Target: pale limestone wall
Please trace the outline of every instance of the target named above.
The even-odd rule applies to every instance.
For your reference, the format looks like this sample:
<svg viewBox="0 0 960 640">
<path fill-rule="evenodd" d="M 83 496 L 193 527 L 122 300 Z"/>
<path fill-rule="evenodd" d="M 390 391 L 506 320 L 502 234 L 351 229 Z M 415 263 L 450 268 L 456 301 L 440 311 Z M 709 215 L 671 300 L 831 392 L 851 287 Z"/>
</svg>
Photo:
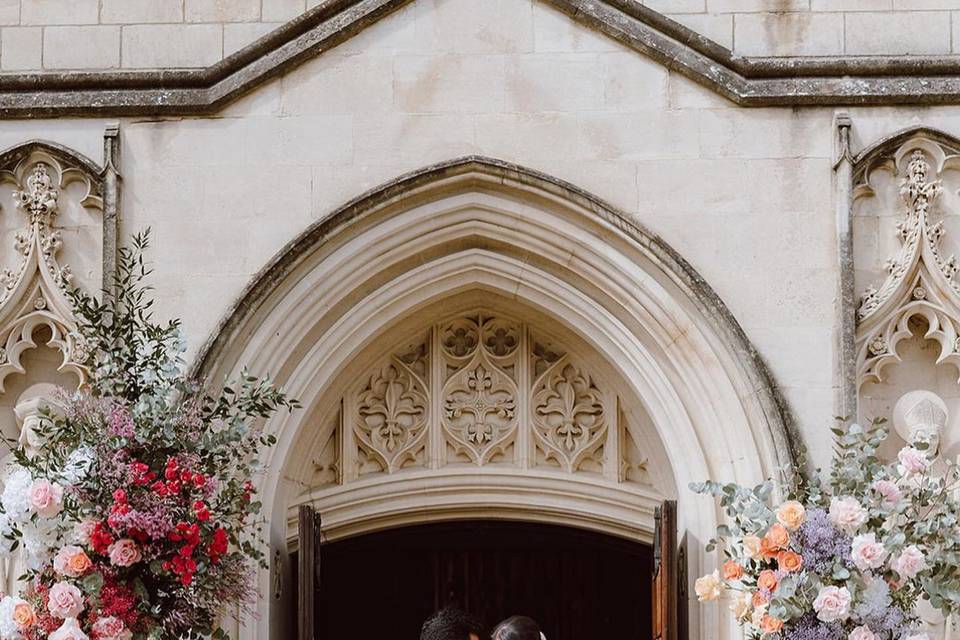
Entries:
<svg viewBox="0 0 960 640">
<path fill-rule="evenodd" d="M 520 163 L 569 181 L 604 198 L 664 238 L 694 265 L 724 300 L 770 366 L 820 460 L 828 454 L 827 428 L 833 415 L 836 260 L 832 176 L 832 109 L 741 109 L 536 1 L 526 0 L 445 0 L 436 3 L 423 0 L 412 4 L 334 50 L 268 84 L 214 117 L 122 120 L 125 234 L 152 226 L 160 313 L 183 316 L 194 355 L 256 272 L 291 239 L 346 200 L 412 169 L 465 154 L 482 154 Z M 960 112 L 952 107 L 920 108 L 852 108 L 855 148 L 919 121 L 960 135 Z M 37 137 L 54 140 L 100 159 L 104 120 L 0 122 L 0 147 Z"/>
<path fill-rule="evenodd" d="M 235 52 L 304 11 L 319 4 L 321 0 L 0 0 L 0 71 L 184 68 L 206 67 Z M 647 0 L 643 3 L 743 56 L 933 55 L 960 53 L 960 0 Z M 442 13 L 447 0 L 414 0 Z M 497 3 L 477 0 L 478 9 L 489 17 Z M 488 21 L 477 27 L 490 32 L 493 23 Z"/>
</svg>

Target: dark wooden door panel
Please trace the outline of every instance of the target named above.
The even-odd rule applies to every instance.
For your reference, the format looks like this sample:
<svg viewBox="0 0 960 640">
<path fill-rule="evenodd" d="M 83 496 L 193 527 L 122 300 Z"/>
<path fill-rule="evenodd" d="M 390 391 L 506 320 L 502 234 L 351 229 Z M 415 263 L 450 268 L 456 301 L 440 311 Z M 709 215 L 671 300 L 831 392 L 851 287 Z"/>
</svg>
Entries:
<svg viewBox="0 0 960 640">
<path fill-rule="evenodd" d="M 592 640 L 604 638 L 647 640 L 651 638 L 651 598 L 652 552 L 647 546 L 607 536 L 562 527 L 501 522 L 469 522 L 408 527 L 324 545 L 319 625 L 324 638 L 417 638 L 422 621 L 434 610 L 448 605 L 463 607 L 490 625 L 510 615 L 521 613 L 538 619 L 550 640 Z"/>
</svg>

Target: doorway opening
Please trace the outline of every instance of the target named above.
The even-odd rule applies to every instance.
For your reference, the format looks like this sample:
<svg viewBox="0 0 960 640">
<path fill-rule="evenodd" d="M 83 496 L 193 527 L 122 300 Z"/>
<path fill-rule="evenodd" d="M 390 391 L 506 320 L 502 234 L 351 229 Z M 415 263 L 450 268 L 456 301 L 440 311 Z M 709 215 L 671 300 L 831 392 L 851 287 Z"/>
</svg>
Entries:
<svg viewBox="0 0 960 640">
<path fill-rule="evenodd" d="M 539 622 L 549 640 L 581 640 L 585 638 L 616 638 L 624 640 L 647 640 L 652 638 L 651 596 L 653 557 L 651 546 L 608 535 L 563 526 L 503 521 L 464 521 L 402 527 L 321 545 L 318 589 L 316 638 L 418 638 L 422 621 L 437 609 L 450 605 L 463 608 L 489 626 L 513 614 L 529 615 Z"/>
</svg>

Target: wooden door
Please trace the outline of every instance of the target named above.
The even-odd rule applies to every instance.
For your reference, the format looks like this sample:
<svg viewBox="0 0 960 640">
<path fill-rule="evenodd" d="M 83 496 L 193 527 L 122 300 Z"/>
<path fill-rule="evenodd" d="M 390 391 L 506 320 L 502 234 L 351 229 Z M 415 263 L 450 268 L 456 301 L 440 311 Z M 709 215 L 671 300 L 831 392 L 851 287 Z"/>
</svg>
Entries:
<svg viewBox="0 0 960 640">
<path fill-rule="evenodd" d="M 319 640 L 316 635 L 316 603 L 319 590 L 320 562 L 320 542 L 321 522 L 319 514 L 310 506 L 300 505 L 298 515 L 299 550 L 297 555 L 298 611 L 298 640 Z"/>
<path fill-rule="evenodd" d="M 678 542 L 677 527 L 677 509 L 675 500 L 666 500 L 655 511 L 654 557 L 653 562 L 653 640 L 686 640 L 687 609 L 686 604 L 686 558 L 685 547 Z"/>
</svg>

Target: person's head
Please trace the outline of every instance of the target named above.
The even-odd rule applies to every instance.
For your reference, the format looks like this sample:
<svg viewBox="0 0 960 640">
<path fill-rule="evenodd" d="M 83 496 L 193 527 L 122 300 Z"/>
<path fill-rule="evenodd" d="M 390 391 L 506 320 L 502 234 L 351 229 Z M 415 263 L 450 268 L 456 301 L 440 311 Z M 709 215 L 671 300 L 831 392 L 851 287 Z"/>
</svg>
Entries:
<svg viewBox="0 0 960 640">
<path fill-rule="evenodd" d="M 459 609 L 445 608 L 431 615 L 424 623 L 421 630 L 420 640 L 480 640 L 484 631 L 478 621 Z"/>
<path fill-rule="evenodd" d="M 492 640 L 541 640 L 542 636 L 541 631 L 537 623 L 531 618 L 524 616 L 513 616 L 508 618 L 496 626 L 492 635 Z"/>
</svg>

